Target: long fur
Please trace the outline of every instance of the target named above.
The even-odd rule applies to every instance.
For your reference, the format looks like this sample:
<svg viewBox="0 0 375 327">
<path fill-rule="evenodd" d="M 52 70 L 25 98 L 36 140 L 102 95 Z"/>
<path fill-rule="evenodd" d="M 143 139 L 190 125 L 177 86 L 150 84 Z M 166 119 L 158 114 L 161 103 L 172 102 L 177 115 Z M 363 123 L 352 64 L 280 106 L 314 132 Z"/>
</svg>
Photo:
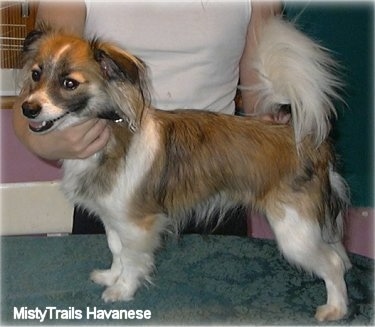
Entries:
<svg viewBox="0 0 375 327">
<path fill-rule="evenodd" d="M 90 116 L 108 119 L 112 134 L 110 141 L 101 151 L 84 160 L 65 160 L 62 187 L 67 197 L 73 202 L 100 216 L 104 224 L 113 258 L 112 267 L 107 270 L 96 270 L 90 275 L 94 282 L 107 286 L 102 296 L 105 301 L 130 300 L 143 282 L 150 279 L 154 263 L 154 253 L 160 244 L 160 234 L 171 226 L 182 227 L 193 216 L 198 223 L 207 223 L 214 216 L 221 218 L 226 211 L 239 206 L 248 206 L 265 213 L 275 234 L 280 249 L 289 261 L 323 278 L 327 286 L 327 303 L 316 310 L 317 320 L 333 320 L 342 318 L 347 312 L 346 286 L 343 276 L 350 263 L 341 242 L 342 215 L 348 199 L 346 183 L 335 169 L 335 156 L 327 136 L 330 127 L 328 121 L 334 110 L 332 103 L 338 81 L 326 70 L 332 61 L 316 44 L 279 18 L 274 18 L 265 30 L 259 42 L 258 55 L 251 64 L 258 69 L 260 84 L 253 89 L 259 97 L 260 110 L 270 112 L 286 103 L 291 104 L 293 125 L 279 125 L 247 117 L 238 117 L 193 110 L 162 111 L 151 107 L 147 85 L 147 68 L 141 60 L 114 45 L 96 40 L 90 42 L 65 33 L 42 30 L 32 33 L 25 41 L 25 70 L 29 73 L 24 84 L 22 110 L 35 133 L 48 133 L 54 129 L 62 129 Z"/>
<path fill-rule="evenodd" d="M 329 51 L 298 31 L 292 23 L 279 19 L 275 19 L 266 24 L 259 36 L 259 45 L 255 50 L 254 59 L 249 65 L 256 71 L 259 78 L 259 83 L 252 86 L 240 86 L 241 90 L 253 92 L 257 95 L 258 101 L 256 106 L 257 112 L 269 113 L 279 109 L 279 105 L 289 105 L 291 109 L 293 125 L 297 145 L 308 135 L 312 136 L 317 146 L 327 138 L 331 129 L 331 119 L 337 116 L 333 100 L 341 99 L 339 92 L 342 86 L 342 82 L 338 77 L 337 64 L 330 55 Z"/>
</svg>

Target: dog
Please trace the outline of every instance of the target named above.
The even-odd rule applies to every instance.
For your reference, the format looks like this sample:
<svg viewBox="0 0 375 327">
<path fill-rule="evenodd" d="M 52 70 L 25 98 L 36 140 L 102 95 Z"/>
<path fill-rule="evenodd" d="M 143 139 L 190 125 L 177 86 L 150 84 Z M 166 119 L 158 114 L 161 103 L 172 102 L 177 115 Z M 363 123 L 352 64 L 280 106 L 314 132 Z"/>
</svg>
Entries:
<svg viewBox="0 0 375 327">
<path fill-rule="evenodd" d="M 258 112 L 273 113 L 286 106 L 290 108 L 291 120 L 289 124 L 277 124 L 254 117 L 241 117 L 196 110 L 163 111 L 152 107 L 147 80 L 147 67 L 142 60 L 113 44 L 96 39 L 88 40 L 43 26 L 27 35 L 24 44 L 24 70 L 26 74 L 22 91 L 23 97 L 19 109 L 28 120 L 30 131 L 40 134 L 67 127 L 89 117 L 108 119 L 111 130 L 111 137 L 107 145 L 95 155 L 83 160 L 64 160 L 62 188 L 69 201 L 101 216 L 114 260 L 109 270 L 93 270 L 91 280 L 106 287 L 101 298 L 106 302 L 132 299 L 138 288 L 146 281 L 150 281 L 154 265 L 154 253 L 161 244 L 161 235 L 170 228 L 182 228 L 193 215 L 197 224 L 206 224 L 214 216 L 223 217 L 227 210 L 240 206 L 250 207 L 265 214 L 274 232 L 279 248 L 288 261 L 322 278 L 326 283 L 327 303 L 317 307 L 315 317 L 320 321 L 342 319 L 347 312 L 347 291 L 343 275 L 351 265 L 341 241 L 343 213 L 349 201 L 347 185 L 336 169 L 335 156 L 329 137 L 332 119 L 336 114 L 333 102 L 339 98 L 340 83 L 335 74 L 335 63 L 328 51 L 306 36 L 291 23 L 277 16 L 269 20 L 260 33 L 259 40 L 252 62 L 247 63 L 258 73 L 259 83 L 251 87 L 240 86 L 244 91 L 253 92 L 257 99 L 256 108 Z"/>
</svg>

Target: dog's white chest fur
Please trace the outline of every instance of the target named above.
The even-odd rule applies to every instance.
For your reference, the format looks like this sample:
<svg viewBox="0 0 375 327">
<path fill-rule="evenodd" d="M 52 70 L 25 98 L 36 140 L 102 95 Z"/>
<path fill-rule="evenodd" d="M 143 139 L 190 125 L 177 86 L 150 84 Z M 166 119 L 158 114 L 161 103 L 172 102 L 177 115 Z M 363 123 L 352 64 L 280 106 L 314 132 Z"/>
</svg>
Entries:
<svg viewBox="0 0 375 327">
<path fill-rule="evenodd" d="M 64 171 L 64 176 L 62 182 L 62 189 L 66 195 L 72 202 L 81 206 L 102 216 L 102 219 L 110 218 L 115 219 L 119 218 L 124 219 L 126 215 L 126 209 L 127 205 L 131 200 L 135 190 L 139 188 L 145 176 L 150 169 L 154 160 L 157 151 L 159 147 L 159 139 L 154 122 L 149 119 L 144 125 L 141 130 L 134 135 L 131 142 L 128 150 L 119 161 L 117 170 L 108 174 L 104 179 L 113 180 L 109 187 L 105 189 L 99 180 L 92 178 L 97 170 L 101 169 L 100 164 L 100 153 L 96 154 L 84 160 L 65 160 L 63 165 Z M 109 151 L 113 150 L 113 139 L 108 145 Z M 82 181 L 85 181 L 86 187 L 91 189 L 86 192 L 83 188 Z"/>
</svg>

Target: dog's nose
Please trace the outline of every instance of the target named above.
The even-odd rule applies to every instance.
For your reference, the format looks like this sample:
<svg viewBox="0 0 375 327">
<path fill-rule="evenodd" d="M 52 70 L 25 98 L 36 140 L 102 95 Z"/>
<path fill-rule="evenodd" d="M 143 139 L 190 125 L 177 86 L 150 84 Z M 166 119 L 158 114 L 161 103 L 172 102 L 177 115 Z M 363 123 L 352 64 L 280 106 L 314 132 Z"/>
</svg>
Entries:
<svg viewBox="0 0 375 327">
<path fill-rule="evenodd" d="M 24 103 L 23 101 L 22 107 L 23 115 L 28 118 L 32 118 L 31 119 L 35 118 L 40 114 L 41 110 L 42 109 L 40 104 L 35 102 L 29 101 L 25 101 Z"/>
</svg>

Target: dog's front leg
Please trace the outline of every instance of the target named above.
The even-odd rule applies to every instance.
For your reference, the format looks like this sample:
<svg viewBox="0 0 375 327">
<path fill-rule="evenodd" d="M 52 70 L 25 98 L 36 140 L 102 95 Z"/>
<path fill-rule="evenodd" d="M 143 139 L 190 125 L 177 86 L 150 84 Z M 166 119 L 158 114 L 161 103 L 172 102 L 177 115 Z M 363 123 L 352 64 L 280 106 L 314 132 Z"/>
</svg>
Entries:
<svg viewBox="0 0 375 327">
<path fill-rule="evenodd" d="M 107 227 L 106 229 L 106 233 L 109 247 L 112 253 L 113 257 L 112 265 L 110 269 L 102 270 L 95 270 L 91 273 L 90 278 L 91 280 L 100 285 L 106 286 L 110 286 L 114 284 L 120 275 L 122 270 L 121 265 L 121 257 L 122 245 L 120 237 L 116 231 L 112 229 Z"/>
<path fill-rule="evenodd" d="M 131 300 L 139 287 L 146 281 L 150 281 L 150 275 L 154 266 L 154 251 L 159 246 L 160 234 L 163 219 L 157 219 L 157 216 L 149 216 L 143 219 L 125 223 L 123 222 L 115 224 L 115 228 L 106 228 L 108 243 L 113 255 L 113 262 L 110 270 L 96 270 L 91 275 L 92 280 L 99 284 L 107 286 L 106 290 L 102 293 L 102 298 L 105 302 L 126 301 Z"/>
<path fill-rule="evenodd" d="M 122 259 L 124 266 L 121 273 L 114 284 L 106 288 L 102 295 L 102 299 L 106 302 L 127 301 L 132 300 L 137 290 L 142 284 L 146 279 L 146 281 L 150 279 L 150 274 L 153 268 L 154 262 L 153 254 L 142 253 L 138 253 L 131 251 L 124 251 Z"/>
</svg>

